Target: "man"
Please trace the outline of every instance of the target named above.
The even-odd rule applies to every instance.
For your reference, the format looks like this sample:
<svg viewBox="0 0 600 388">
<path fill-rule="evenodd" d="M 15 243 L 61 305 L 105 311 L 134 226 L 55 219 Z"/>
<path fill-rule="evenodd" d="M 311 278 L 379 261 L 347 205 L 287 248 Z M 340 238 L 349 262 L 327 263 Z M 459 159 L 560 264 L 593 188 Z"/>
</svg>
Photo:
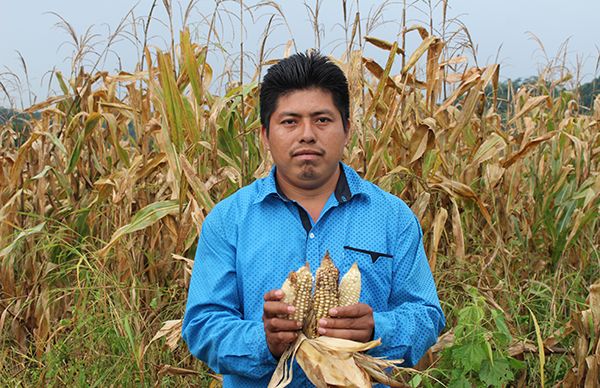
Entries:
<svg viewBox="0 0 600 388">
<path fill-rule="evenodd" d="M 356 261 L 362 273 L 361 303 L 330 310 L 332 317 L 319 322 L 319 332 L 324 335 L 361 341 L 381 338 L 382 345 L 370 351 L 371 355 L 405 360 L 406 365 L 413 365 L 434 342 L 445 323 L 428 263 L 423 250 L 421 229 L 416 218 L 404 202 L 358 176 L 356 172 L 340 161 L 349 138 L 349 101 L 347 80 L 342 71 L 325 57 L 315 52 L 290 56 L 270 68 L 264 78 L 260 94 L 261 138 L 272 156 L 275 164 L 269 176 L 254 182 L 219 203 L 205 219 L 198 245 L 182 332 L 191 352 L 223 376 L 224 387 L 266 387 L 284 349 L 295 340 L 300 326 L 299 322 L 278 318 L 294 309 L 280 301 L 284 294 L 278 289 L 289 272 L 308 262 L 313 275 L 327 249 L 342 274 Z M 296 367 L 292 386 L 310 386 L 306 376 Z"/>
</svg>

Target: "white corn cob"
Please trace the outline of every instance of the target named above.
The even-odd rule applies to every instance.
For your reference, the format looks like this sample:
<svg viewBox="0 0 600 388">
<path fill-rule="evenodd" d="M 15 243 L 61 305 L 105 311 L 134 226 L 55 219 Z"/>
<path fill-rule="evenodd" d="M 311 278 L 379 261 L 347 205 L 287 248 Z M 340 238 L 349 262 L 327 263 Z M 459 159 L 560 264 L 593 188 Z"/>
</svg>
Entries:
<svg viewBox="0 0 600 388">
<path fill-rule="evenodd" d="M 360 298 L 361 288 L 361 274 L 356 262 L 355 262 L 348 271 L 342 278 L 339 285 L 339 306 L 347 306 L 358 303 Z"/>
</svg>

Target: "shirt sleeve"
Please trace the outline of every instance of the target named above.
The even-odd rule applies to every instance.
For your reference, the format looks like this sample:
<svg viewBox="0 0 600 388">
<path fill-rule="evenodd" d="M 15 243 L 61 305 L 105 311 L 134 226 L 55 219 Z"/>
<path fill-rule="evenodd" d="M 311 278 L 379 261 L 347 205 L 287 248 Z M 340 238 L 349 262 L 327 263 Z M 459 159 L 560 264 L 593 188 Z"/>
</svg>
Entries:
<svg viewBox="0 0 600 388">
<path fill-rule="evenodd" d="M 204 362 L 218 374 L 234 374 L 251 378 L 260 378 L 274 371 L 277 362 L 268 349 L 262 321 L 250 321 L 243 318 L 243 310 L 238 292 L 235 259 L 236 250 L 234 244 L 228 241 L 216 207 L 204 221 L 198 244 L 188 295 L 187 305 L 182 327 L 182 336 L 192 354 Z"/>
<path fill-rule="evenodd" d="M 424 251 L 422 239 L 422 230 L 414 214 L 409 224 L 400 234 L 397 248 L 394 257 L 394 264 L 393 283 L 389 303 L 390 310 L 382 312 L 374 312 L 375 329 L 374 338 L 381 338 L 382 344 L 369 353 L 375 356 L 383 356 L 389 359 L 404 359 L 404 366 L 412 366 L 416 364 L 426 351 L 430 347 L 435 343 L 439 334 L 445 325 L 445 318 L 441 309 L 433 277 Z"/>
</svg>

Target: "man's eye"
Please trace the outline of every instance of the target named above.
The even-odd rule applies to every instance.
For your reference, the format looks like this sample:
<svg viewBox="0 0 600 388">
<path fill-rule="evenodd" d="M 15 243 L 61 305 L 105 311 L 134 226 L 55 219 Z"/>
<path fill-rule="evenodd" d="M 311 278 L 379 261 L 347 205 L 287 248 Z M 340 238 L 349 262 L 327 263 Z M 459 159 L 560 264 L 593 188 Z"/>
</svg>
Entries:
<svg viewBox="0 0 600 388">
<path fill-rule="evenodd" d="M 319 117 L 318 119 L 317 117 L 317 122 L 320 123 L 327 123 L 333 121 L 330 118 L 326 117 Z"/>
<path fill-rule="evenodd" d="M 295 124 L 295 120 L 291 119 L 286 119 L 281 122 L 281 124 L 286 125 L 291 125 Z"/>
</svg>

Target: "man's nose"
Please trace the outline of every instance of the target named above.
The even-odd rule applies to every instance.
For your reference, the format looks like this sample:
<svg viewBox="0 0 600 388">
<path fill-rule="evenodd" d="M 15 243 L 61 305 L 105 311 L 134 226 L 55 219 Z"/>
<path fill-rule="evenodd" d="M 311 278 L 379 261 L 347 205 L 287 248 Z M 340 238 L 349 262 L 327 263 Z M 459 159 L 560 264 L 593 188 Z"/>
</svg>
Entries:
<svg viewBox="0 0 600 388">
<path fill-rule="evenodd" d="M 316 140 L 314 123 L 310 120 L 303 120 L 302 123 L 302 130 L 300 142 L 315 142 Z"/>
</svg>

